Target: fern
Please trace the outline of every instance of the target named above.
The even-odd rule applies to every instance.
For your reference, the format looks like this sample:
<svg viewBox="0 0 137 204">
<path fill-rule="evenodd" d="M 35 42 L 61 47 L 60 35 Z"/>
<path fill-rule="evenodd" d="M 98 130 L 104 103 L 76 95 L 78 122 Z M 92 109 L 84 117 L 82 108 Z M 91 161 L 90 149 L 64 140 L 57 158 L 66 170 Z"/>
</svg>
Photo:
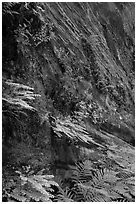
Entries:
<svg viewBox="0 0 137 204">
<path fill-rule="evenodd" d="M 91 180 L 93 178 L 94 174 L 94 173 L 93 169 L 89 169 L 84 166 L 84 163 L 78 163 L 75 167 L 71 167 L 72 171 L 72 175 L 71 178 L 72 182 L 76 183 L 81 182 L 79 183 L 84 183 Z"/>
<path fill-rule="evenodd" d="M 3 96 L 3 102 L 5 103 L 13 109 L 14 108 L 18 109 L 19 110 L 24 109 L 35 110 L 35 108 L 34 108 L 28 104 L 28 101 L 34 100 L 36 96 L 41 96 L 33 93 L 34 89 L 28 86 L 22 84 L 14 83 L 10 81 L 5 81 L 7 82 L 3 82 L 4 91 Z"/>
<path fill-rule="evenodd" d="M 20 14 L 16 12 L 16 13 L 11 10 L 11 8 L 15 5 L 20 3 L 18 2 L 3 2 L 2 5 L 2 13 L 3 15 L 8 14 L 12 16 L 14 14 Z"/>
<path fill-rule="evenodd" d="M 69 197 L 71 194 L 71 199 L 72 197 L 74 201 L 81 202 L 104 202 L 119 201 L 117 202 L 124 201 L 134 201 L 135 194 L 134 193 L 134 179 L 133 174 L 129 173 L 125 176 L 123 172 L 124 171 L 119 171 L 119 172 L 108 169 L 104 167 L 94 167 L 90 161 L 85 161 L 85 162 L 77 164 L 75 167 L 71 167 L 72 174 L 71 175 L 68 179 L 69 183 L 67 187 L 68 187 Z M 66 185 L 62 185 L 63 182 L 60 182 L 63 189 L 65 191 L 66 188 L 67 182 Z M 61 193 L 61 197 L 65 198 L 63 193 Z"/>
<path fill-rule="evenodd" d="M 53 201 L 56 202 L 74 202 L 74 198 L 73 200 L 74 194 L 73 195 L 72 191 L 69 186 L 67 186 L 68 183 L 66 181 L 62 180 L 63 179 L 59 176 L 55 176 L 55 178 L 54 178 L 57 183 L 59 184 L 57 193 L 56 193 L 54 198 Z"/>
<path fill-rule="evenodd" d="M 60 187 L 59 186 L 59 190 L 57 194 L 54 199 L 55 202 L 74 202 L 73 197 L 74 197 L 73 194 L 69 188 L 67 187 L 63 189 Z"/>
<path fill-rule="evenodd" d="M 27 138 L 27 131 L 25 131 L 30 129 L 25 127 L 29 126 L 30 127 L 28 123 L 27 124 L 28 118 L 29 118 L 33 115 L 37 114 L 37 119 L 39 116 L 37 110 L 33 107 L 32 103 L 35 99 L 36 97 L 41 95 L 34 94 L 34 89 L 28 86 L 21 84 L 12 82 L 11 80 L 3 80 L 3 85 L 2 102 L 2 106 L 3 126 L 3 131 L 4 129 L 3 136 L 3 143 L 7 145 L 7 144 L 12 142 L 11 138 L 13 139 L 22 140 L 23 138 Z M 11 134 L 8 134 L 8 133 L 7 129 L 11 131 Z"/>
<path fill-rule="evenodd" d="M 54 132 L 60 137 L 65 136 L 73 140 L 75 140 L 85 143 L 89 144 L 92 143 L 94 145 L 98 146 L 103 147 L 102 145 L 94 141 L 90 134 L 87 132 L 86 127 L 82 126 L 84 125 L 79 125 L 75 120 L 75 122 L 70 120 L 68 117 L 67 119 L 66 119 L 62 121 L 61 119 L 57 119 L 56 122 L 56 127 L 53 127 Z"/>
<path fill-rule="evenodd" d="M 29 202 L 33 201 L 36 202 L 46 202 L 50 201 L 51 202 L 54 197 L 53 194 L 54 190 L 53 190 L 52 186 L 54 186 L 58 187 L 58 185 L 53 179 L 54 176 L 52 175 L 43 175 L 38 173 L 35 175 L 30 174 L 32 173 L 27 172 L 26 171 L 27 175 L 20 173 L 22 172 L 17 171 L 15 172 L 19 174 L 18 181 L 15 186 L 10 186 L 13 188 L 10 188 L 10 192 L 6 191 L 6 193 L 5 193 L 10 201 Z M 13 190 L 11 189 L 14 188 Z M 7 190 L 6 188 L 5 190 Z"/>
<path fill-rule="evenodd" d="M 21 123 L 19 114 L 23 114 L 23 115 L 27 116 L 26 110 L 32 111 L 36 111 L 36 110 L 32 105 L 28 104 L 33 101 L 37 96 L 41 96 L 37 94 L 34 94 L 34 89 L 28 86 L 22 84 L 11 82 L 13 81 L 6 80 L 8 81 L 3 80 L 3 94 L 2 98 L 3 112 L 3 116 L 7 116 L 9 120 L 14 118 L 17 121 Z"/>
<path fill-rule="evenodd" d="M 77 191 L 76 198 L 77 201 L 81 201 L 82 200 L 88 202 L 107 202 L 111 201 L 107 192 L 105 189 L 97 189 L 89 185 L 89 183 L 85 184 L 79 183 L 78 184 L 76 191 Z"/>
</svg>

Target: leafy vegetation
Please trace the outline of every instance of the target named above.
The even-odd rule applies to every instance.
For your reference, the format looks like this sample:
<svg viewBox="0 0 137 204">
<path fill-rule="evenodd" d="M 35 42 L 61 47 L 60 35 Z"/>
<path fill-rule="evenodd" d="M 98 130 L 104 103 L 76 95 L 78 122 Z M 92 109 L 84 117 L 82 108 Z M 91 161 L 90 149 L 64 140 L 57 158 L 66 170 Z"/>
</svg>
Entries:
<svg viewBox="0 0 137 204">
<path fill-rule="evenodd" d="M 30 169 L 29 165 L 28 167 L 24 167 L 24 173 L 23 173 L 19 171 L 15 171 L 19 176 L 16 175 L 16 176 L 6 183 L 6 187 L 5 185 L 3 190 L 4 194 L 4 197 L 5 201 L 12 202 L 41 202 L 48 202 L 53 200 L 50 200 L 54 197 L 51 193 L 53 192 L 53 188 L 50 186 L 58 186 L 58 184 L 54 181 L 53 180 L 53 175 L 42 175 L 42 171 L 36 174 L 35 175 L 33 171 L 29 171 Z"/>
<path fill-rule="evenodd" d="M 2 2 L 2 70 L 3 74 L 2 79 L 2 131 L 3 198 L 3 202 L 128 202 L 135 202 L 135 169 L 134 165 L 135 149 L 135 113 L 134 89 L 135 65 L 134 30 L 135 12 L 134 3 L 127 3 L 71 2 Z"/>
<path fill-rule="evenodd" d="M 117 172 L 113 170 L 108 169 L 105 167 L 94 167 L 92 163 L 88 160 L 87 160 L 83 163 L 79 163 L 76 167 L 71 169 L 72 171 L 71 175 L 69 177 L 65 177 L 65 180 L 60 184 L 64 190 L 60 189 L 59 190 L 55 199 L 58 201 L 64 201 L 68 199 L 68 197 L 71 201 L 76 202 L 91 202 L 89 201 L 96 202 L 108 202 L 119 201 L 134 202 L 134 196 L 135 198 L 134 189 L 134 181 L 130 186 L 126 183 L 128 179 L 132 178 L 133 175 L 127 172 Z"/>
</svg>

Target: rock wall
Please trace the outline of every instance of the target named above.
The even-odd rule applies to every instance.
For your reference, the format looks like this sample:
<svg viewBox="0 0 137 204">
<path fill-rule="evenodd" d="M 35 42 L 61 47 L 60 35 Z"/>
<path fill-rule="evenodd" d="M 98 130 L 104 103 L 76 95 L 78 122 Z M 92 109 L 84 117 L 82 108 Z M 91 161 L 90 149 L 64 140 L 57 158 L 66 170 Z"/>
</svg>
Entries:
<svg viewBox="0 0 137 204">
<path fill-rule="evenodd" d="M 41 117 L 44 117 L 48 112 L 52 112 L 55 117 L 58 115 L 73 115 L 80 110 L 80 103 L 83 102 L 88 106 L 90 118 L 86 120 L 89 126 L 99 130 L 108 132 L 120 138 L 133 145 L 134 141 L 134 87 L 135 67 L 134 63 L 135 43 L 134 21 L 135 17 L 135 4 L 126 2 L 118 3 L 108 2 L 104 3 L 100 2 L 59 2 L 29 3 L 25 2 L 21 4 L 12 4 L 10 8 L 14 12 L 11 17 L 8 12 L 3 13 L 3 75 L 7 78 L 11 78 L 18 82 L 27 84 L 34 87 L 36 93 L 40 93 L 41 97 L 38 97 L 34 103 Z M 96 104 L 97 114 L 103 114 L 103 118 L 101 122 L 93 122 L 91 115 L 94 113 L 92 104 Z M 67 156 L 61 160 L 68 160 Z M 58 154 L 64 155 L 61 150 Z M 66 144 L 62 145 L 64 149 Z M 73 146 L 71 150 L 73 153 Z"/>
</svg>

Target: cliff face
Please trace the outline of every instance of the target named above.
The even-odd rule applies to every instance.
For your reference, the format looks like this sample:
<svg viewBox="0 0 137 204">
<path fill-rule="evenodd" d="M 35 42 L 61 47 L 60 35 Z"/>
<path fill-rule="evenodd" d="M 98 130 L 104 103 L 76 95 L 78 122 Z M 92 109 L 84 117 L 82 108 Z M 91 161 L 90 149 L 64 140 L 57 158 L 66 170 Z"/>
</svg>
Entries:
<svg viewBox="0 0 137 204">
<path fill-rule="evenodd" d="M 104 132 L 120 138 L 134 146 L 134 79 L 135 75 L 134 54 L 135 47 L 134 18 L 135 7 L 134 3 L 114 3 L 110 2 L 102 3 L 97 2 L 73 3 L 68 3 L 64 2 L 60 3 L 13 3 L 7 4 L 3 3 L 3 77 L 6 79 L 11 79 L 16 82 L 25 83 L 34 88 L 35 92 L 42 96 L 35 100 L 34 106 L 38 109 L 40 116 L 44 118 L 46 113 L 51 112 L 54 117 L 75 117 L 86 126 L 87 130 L 92 134 L 95 140 Z"/>
<path fill-rule="evenodd" d="M 134 76 L 135 72 L 134 61 L 134 46 L 135 42 L 134 29 L 134 3 L 113 3 L 109 2 L 105 3 L 62 3 L 32 3 L 14 4 L 10 6 L 13 12 L 10 17 L 9 13 L 3 12 L 3 74 L 17 79 L 23 82 L 24 80 L 30 85 L 34 87 L 36 91 L 41 94 L 41 99 L 38 100 L 38 107 L 42 114 L 44 110 L 54 108 L 65 115 L 79 110 L 79 103 L 83 101 L 89 104 L 95 103 L 99 112 L 101 112 L 103 119 L 101 123 L 102 128 L 108 129 L 112 132 L 116 132 L 127 131 L 122 134 L 130 134 L 134 128 Z"/>
<path fill-rule="evenodd" d="M 116 3 L 110 2 L 49 2 L 24 2 L 20 3 L 12 2 L 2 4 L 2 50 L 3 105 L 3 161 L 5 177 L 6 179 L 12 165 L 20 170 L 20 167 L 29 166 L 35 171 L 45 168 L 47 173 L 51 169 L 54 175 L 65 175 L 70 183 L 70 179 L 68 171 L 69 165 L 75 166 L 76 163 L 85 161 L 84 166 L 78 166 L 78 173 L 83 168 L 95 167 L 95 173 L 99 165 L 113 171 L 118 181 L 120 177 L 123 183 L 115 182 L 117 192 L 119 191 L 123 200 L 134 201 L 134 176 L 135 170 L 134 166 L 135 124 L 135 98 L 134 100 L 135 89 L 135 3 L 121 2 Z M 108 187 L 103 186 L 101 194 L 105 192 L 103 201 L 116 201 L 121 198 L 116 199 L 116 192 L 112 197 L 109 194 Z M 84 198 L 84 201 L 96 201 L 97 196 L 95 194 L 95 199 L 89 200 Z M 126 181 L 129 189 L 124 188 Z M 114 175 L 110 174 L 112 180 Z M 131 184 L 129 188 L 128 181 Z"/>
</svg>

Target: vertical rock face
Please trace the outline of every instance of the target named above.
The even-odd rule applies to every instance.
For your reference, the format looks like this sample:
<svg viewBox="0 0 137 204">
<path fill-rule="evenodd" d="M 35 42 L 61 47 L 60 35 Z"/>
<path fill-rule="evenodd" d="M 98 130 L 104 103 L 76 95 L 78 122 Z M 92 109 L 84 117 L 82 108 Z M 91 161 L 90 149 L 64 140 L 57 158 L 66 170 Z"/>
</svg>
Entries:
<svg viewBox="0 0 137 204">
<path fill-rule="evenodd" d="M 3 21 L 3 46 L 3 57 L 9 60 L 14 59 L 12 55 L 18 50 L 18 55 L 19 59 L 27 56 L 19 56 L 24 54 L 21 49 L 25 48 L 25 42 L 21 41 L 24 39 L 23 33 L 18 33 L 14 37 L 15 46 L 12 41 L 7 44 L 15 50 L 12 54 L 6 53 L 6 42 L 8 35 L 18 29 L 19 24 L 26 37 L 26 54 L 32 55 L 32 62 L 29 62 L 28 66 L 34 66 L 33 57 L 37 58 L 35 62 L 35 66 L 37 65 L 36 75 L 38 70 L 40 72 L 45 83 L 47 78 L 61 76 L 70 70 L 76 75 L 82 75 L 85 80 L 91 80 L 91 81 L 99 93 L 107 91 L 116 99 L 118 104 L 124 100 L 128 105 L 133 103 L 134 97 L 132 93 L 134 82 L 134 7 L 134 3 L 109 3 L 111 2 L 103 3 L 64 3 L 40 3 L 32 6 L 28 4 L 24 9 L 22 5 L 25 18 L 21 21 L 16 19 L 16 25 L 12 27 L 12 31 L 6 31 L 7 27 Z M 39 21 L 41 21 L 41 26 L 38 26 L 38 20 L 35 20 L 34 15 L 30 11 L 35 9 L 39 17 L 40 15 Z M 12 10 L 21 10 L 21 5 L 14 5 Z M 33 24 L 32 22 L 29 29 L 26 21 L 32 18 Z M 27 38 L 27 31 L 31 34 L 31 38 Z M 3 16 L 8 18 L 8 13 Z M 21 65 L 21 61 L 17 61 L 19 65 Z M 108 90 L 103 90 L 107 87 L 108 85 Z M 116 89 L 114 94 L 112 89 Z M 30 42 L 28 47 L 27 40 Z M 24 61 L 25 69 L 27 66 Z M 25 24 L 21 25 L 23 20 Z M 23 31 L 23 25 L 26 26 Z M 28 71 L 34 72 L 33 69 Z M 35 28 L 35 24 L 37 24 L 37 28 Z M 10 27 L 10 21 L 8 21 Z"/>
<path fill-rule="evenodd" d="M 50 3 L 14 3 L 7 7 L 3 5 L 3 42 L 3 74 L 20 82 L 25 82 L 35 88 L 35 91 L 42 95 L 34 104 L 43 116 L 48 111 L 56 114 L 60 113 L 66 116 L 78 112 L 81 106 L 81 102 L 86 105 L 90 119 L 88 122 L 102 130 L 114 134 L 133 145 L 134 141 L 134 83 L 135 69 L 134 62 L 135 36 L 134 32 L 135 26 L 134 21 L 135 3 L 91 2 L 54 2 Z M 10 8 L 11 16 L 5 10 Z M 93 106 L 96 106 L 96 111 L 93 111 Z"/>
</svg>

